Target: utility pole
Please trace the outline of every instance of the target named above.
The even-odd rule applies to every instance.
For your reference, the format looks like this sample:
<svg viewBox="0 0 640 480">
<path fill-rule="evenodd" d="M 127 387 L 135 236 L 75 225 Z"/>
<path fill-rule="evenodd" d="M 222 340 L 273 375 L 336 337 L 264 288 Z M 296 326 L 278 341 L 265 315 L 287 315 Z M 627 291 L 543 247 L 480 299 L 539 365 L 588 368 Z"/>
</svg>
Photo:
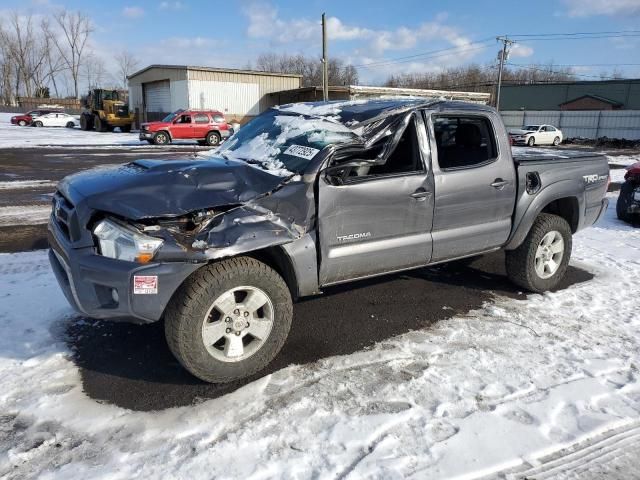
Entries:
<svg viewBox="0 0 640 480">
<path fill-rule="evenodd" d="M 502 78 L 503 71 L 504 67 L 508 54 L 508 47 L 515 43 L 513 40 L 509 40 L 506 36 L 504 37 L 496 37 L 497 41 L 503 42 L 502 50 L 498 52 L 499 67 L 498 72 L 498 78 L 496 92 L 495 106 L 496 110 L 499 110 L 500 102 L 500 97 Z"/>
<path fill-rule="evenodd" d="M 328 101 L 328 69 L 327 46 L 326 23 L 325 12 L 322 15 L 322 75 L 323 101 Z"/>
</svg>

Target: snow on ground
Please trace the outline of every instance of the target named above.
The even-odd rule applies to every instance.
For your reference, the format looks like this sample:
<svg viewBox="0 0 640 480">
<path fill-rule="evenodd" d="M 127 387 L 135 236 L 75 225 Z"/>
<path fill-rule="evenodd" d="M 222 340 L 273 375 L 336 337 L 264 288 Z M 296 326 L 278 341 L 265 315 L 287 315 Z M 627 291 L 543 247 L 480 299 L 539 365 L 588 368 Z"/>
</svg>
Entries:
<svg viewBox="0 0 640 480">
<path fill-rule="evenodd" d="M 46 223 L 51 212 L 51 204 L 46 204 L 42 205 L 38 205 L 10 206 L 0 207 L 0 226 L 23 225 L 33 225 Z"/>
<path fill-rule="evenodd" d="M 16 180 L 14 181 L 0 181 L 0 190 L 12 190 L 19 189 L 36 188 L 55 187 L 58 183 L 53 181 L 47 180 Z"/>
<path fill-rule="evenodd" d="M 610 164 L 618 165 L 623 166 L 630 166 L 636 163 L 640 162 L 640 154 L 628 155 L 612 155 L 606 154 Z"/>
<path fill-rule="evenodd" d="M 442 322 L 426 330 L 407 333 L 355 354 L 328 358 L 309 365 L 292 365 L 225 396 L 192 406 L 142 413 L 96 402 L 83 393 L 79 372 L 63 339 L 66 324 L 81 321 L 68 306 L 58 288 L 42 251 L 0 255 L 0 379 L 0 477 L 59 479 L 199 478 L 286 479 L 329 478 L 473 478 L 507 472 L 517 476 L 594 479 L 613 473 L 619 478 L 639 478 L 637 452 L 640 448 L 640 324 L 638 292 L 640 277 L 640 231 L 618 221 L 612 205 L 599 225 L 575 236 L 573 263 L 595 274 L 595 279 L 551 294 L 529 295 L 526 301 L 498 298 L 478 310 Z"/>
<path fill-rule="evenodd" d="M 64 146 L 93 146 L 123 148 L 142 147 L 147 148 L 151 147 L 146 141 L 140 142 L 137 132 L 128 133 L 110 132 L 83 131 L 78 128 L 71 129 L 63 127 L 45 127 L 39 128 L 27 126 L 23 127 L 10 124 L 10 118 L 16 113 L 0 113 L 0 148 L 18 148 Z M 183 144 L 196 145 L 196 141 L 175 141 L 172 145 Z M 166 148 L 161 146 L 153 146 L 157 148 Z"/>
</svg>

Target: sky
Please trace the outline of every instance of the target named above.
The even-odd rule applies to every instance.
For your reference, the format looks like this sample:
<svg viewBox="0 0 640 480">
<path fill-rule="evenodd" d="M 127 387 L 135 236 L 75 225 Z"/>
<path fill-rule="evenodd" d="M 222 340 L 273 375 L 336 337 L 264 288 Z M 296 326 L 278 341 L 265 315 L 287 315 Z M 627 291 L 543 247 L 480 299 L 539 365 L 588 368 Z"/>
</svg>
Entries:
<svg viewBox="0 0 640 480">
<path fill-rule="evenodd" d="M 13 9 L 45 15 L 58 9 L 81 10 L 92 16 L 95 29 L 91 41 L 91 49 L 106 62 L 107 68 L 115 70 L 114 53 L 127 49 L 136 56 L 141 67 L 156 63 L 236 68 L 249 67 L 261 53 L 282 52 L 320 57 L 321 51 L 320 16 L 324 11 L 328 17 L 329 55 L 338 57 L 357 66 L 361 84 L 380 84 L 391 74 L 430 71 L 471 63 L 494 63 L 500 46 L 494 38 L 499 35 L 508 35 L 519 39 L 510 52 L 509 63 L 526 65 L 548 63 L 575 65 L 574 70 L 583 80 L 595 79 L 603 72 L 611 72 L 616 64 L 624 77 L 640 78 L 640 0 L 564 0 L 527 2 L 460 0 L 453 2 L 406 0 L 387 1 L 367 0 L 248 1 L 222 2 L 191 0 L 147 1 L 137 0 L 87 1 L 83 0 L 0 0 L 0 14 Z M 619 32 L 636 30 L 614 38 L 531 40 L 517 35 L 587 32 Z"/>
</svg>

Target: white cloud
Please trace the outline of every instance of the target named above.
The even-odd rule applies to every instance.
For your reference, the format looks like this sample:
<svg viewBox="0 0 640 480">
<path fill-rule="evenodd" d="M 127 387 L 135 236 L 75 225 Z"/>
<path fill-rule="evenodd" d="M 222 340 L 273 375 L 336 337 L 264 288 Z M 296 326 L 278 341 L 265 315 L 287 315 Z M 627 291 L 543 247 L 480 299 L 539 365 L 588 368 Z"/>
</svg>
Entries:
<svg viewBox="0 0 640 480">
<path fill-rule="evenodd" d="M 338 17 L 329 17 L 327 21 L 327 33 L 330 41 L 350 41 L 359 40 L 368 42 L 368 46 L 374 54 L 380 55 L 387 51 L 407 50 L 416 47 L 418 41 L 431 40 L 437 41 L 444 40 L 453 46 L 461 47 L 469 44 L 471 40 L 461 35 L 455 28 L 442 24 L 449 16 L 443 12 L 436 15 L 435 20 L 431 22 L 425 22 L 416 28 L 400 27 L 392 31 L 388 30 L 377 30 L 343 23 Z M 270 40 L 275 43 L 282 44 L 303 41 L 319 40 L 321 33 L 320 18 L 316 21 L 305 19 L 284 19 L 279 16 L 278 10 L 269 4 L 259 3 L 252 3 L 243 11 L 249 20 L 247 33 L 250 38 Z"/>
<path fill-rule="evenodd" d="M 126 6 L 128 7 L 124 7 L 122 12 L 123 16 L 124 16 L 128 18 L 138 18 L 143 16 L 144 15 L 144 11 L 141 7 L 133 6 Z"/>
<path fill-rule="evenodd" d="M 567 12 L 570 17 L 584 17 L 596 15 L 600 15 L 617 16 L 628 15 L 632 16 L 636 15 L 640 15 L 640 1 L 636 0 L 563 0 L 569 10 Z"/>
<path fill-rule="evenodd" d="M 159 7 L 162 10 L 181 10 L 184 6 L 183 2 L 177 1 L 164 1 L 160 2 Z"/>
<path fill-rule="evenodd" d="M 509 56 L 513 58 L 522 58 L 531 56 L 534 52 L 534 49 L 528 46 L 517 43 L 511 47 L 509 51 Z"/>
<path fill-rule="evenodd" d="M 221 45 L 221 41 L 211 38 L 197 36 L 199 37 L 171 37 L 160 41 L 159 45 L 169 47 L 180 49 L 201 48 L 208 48 Z"/>
</svg>

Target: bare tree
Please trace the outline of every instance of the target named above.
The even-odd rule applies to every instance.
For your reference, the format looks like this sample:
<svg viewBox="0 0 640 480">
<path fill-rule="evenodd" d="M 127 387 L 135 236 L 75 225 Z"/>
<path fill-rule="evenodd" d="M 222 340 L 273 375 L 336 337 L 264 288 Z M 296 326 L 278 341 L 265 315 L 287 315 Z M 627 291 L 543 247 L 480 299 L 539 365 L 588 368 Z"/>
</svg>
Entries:
<svg viewBox="0 0 640 480">
<path fill-rule="evenodd" d="M 118 73 L 122 88 L 127 88 L 128 82 L 128 76 L 134 73 L 139 64 L 139 60 L 134 57 L 132 53 L 126 50 L 123 50 L 115 56 L 116 61 L 118 66 Z"/>
<path fill-rule="evenodd" d="M 82 65 L 84 74 L 86 78 L 89 89 L 100 88 L 105 81 L 107 74 L 104 62 L 101 58 L 90 52 L 85 58 Z"/>
<path fill-rule="evenodd" d="M 73 89 L 75 97 L 79 99 L 79 84 L 80 68 L 84 59 L 84 54 L 87 41 L 93 29 L 89 17 L 81 12 L 70 13 L 66 11 L 62 10 L 53 15 L 54 20 L 63 33 L 63 41 L 55 43 L 61 57 L 68 68 L 73 82 Z"/>
<path fill-rule="evenodd" d="M 256 61 L 256 69 L 262 71 L 266 71 L 298 74 L 303 76 L 303 86 L 317 86 L 322 84 L 322 64 L 319 58 L 306 57 L 300 54 L 296 55 L 266 53 L 260 55 Z M 330 85 L 354 85 L 358 83 L 358 74 L 356 69 L 351 65 L 346 65 L 343 60 L 336 58 L 329 59 L 328 69 Z"/>
<path fill-rule="evenodd" d="M 32 96 L 35 91 L 43 87 L 42 79 L 46 65 L 46 43 L 43 38 L 34 31 L 32 14 L 22 16 L 13 11 L 8 18 L 8 25 L 0 30 L 0 43 L 2 43 L 5 59 L 13 64 L 14 84 L 15 88 L 14 93 L 16 97 L 23 91 L 28 96 Z"/>
</svg>

